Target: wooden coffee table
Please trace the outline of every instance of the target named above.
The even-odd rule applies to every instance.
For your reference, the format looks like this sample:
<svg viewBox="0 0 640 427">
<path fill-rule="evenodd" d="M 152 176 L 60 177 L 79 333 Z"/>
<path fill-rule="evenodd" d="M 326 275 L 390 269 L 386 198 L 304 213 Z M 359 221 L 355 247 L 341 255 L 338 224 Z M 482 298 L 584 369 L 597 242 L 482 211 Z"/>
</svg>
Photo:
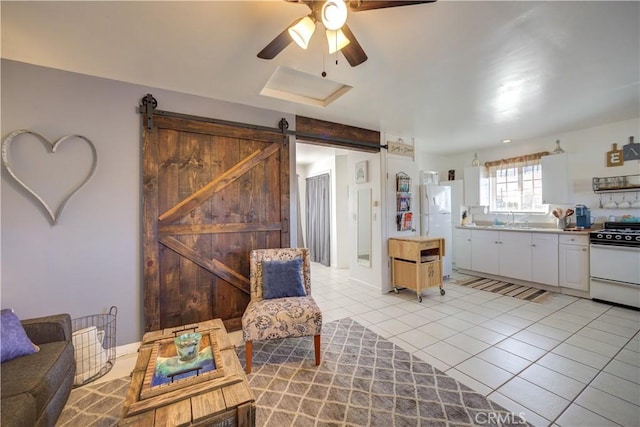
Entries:
<svg viewBox="0 0 640 427">
<path fill-rule="evenodd" d="M 220 427 L 241 426 L 255 426 L 255 399 L 239 361 L 234 347 L 230 342 L 225 328 L 220 318 L 208 321 L 146 333 L 143 338 L 135 367 L 131 375 L 132 379 L 125 399 L 122 419 L 118 426 L 200 426 L 204 425 Z M 154 374 L 161 361 L 173 357 L 171 343 L 176 335 L 194 330 L 203 334 L 202 349 L 211 346 L 210 352 L 215 360 L 215 370 L 188 376 L 165 383 L 159 384 Z"/>
</svg>

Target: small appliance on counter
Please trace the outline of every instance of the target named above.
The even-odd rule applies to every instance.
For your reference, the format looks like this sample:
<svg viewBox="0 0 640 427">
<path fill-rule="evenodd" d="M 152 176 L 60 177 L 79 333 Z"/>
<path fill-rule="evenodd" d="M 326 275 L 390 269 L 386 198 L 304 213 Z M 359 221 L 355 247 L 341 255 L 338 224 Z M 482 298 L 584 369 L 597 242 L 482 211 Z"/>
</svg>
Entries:
<svg viewBox="0 0 640 427">
<path fill-rule="evenodd" d="M 592 223 L 592 218 L 590 214 L 590 210 L 584 205 L 576 205 L 575 209 L 576 221 L 576 228 L 582 228 L 587 229 L 591 227 Z"/>
</svg>

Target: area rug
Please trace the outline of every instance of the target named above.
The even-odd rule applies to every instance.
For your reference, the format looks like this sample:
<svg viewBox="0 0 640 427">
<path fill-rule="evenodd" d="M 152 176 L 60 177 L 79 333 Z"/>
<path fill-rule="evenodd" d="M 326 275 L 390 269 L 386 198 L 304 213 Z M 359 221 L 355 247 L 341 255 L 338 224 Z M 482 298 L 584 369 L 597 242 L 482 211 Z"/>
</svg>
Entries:
<svg viewBox="0 0 640 427">
<path fill-rule="evenodd" d="M 478 277 L 472 277 L 470 278 L 460 279 L 456 281 L 457 284 L 504 295 L 528 301 L 540 303 L 550 297 L 553 293 L 540 289 L 511 283 L 502 281 Z"/>
<path fill-rule="evenodd" d="M 85 386 L 73 389 L 65 407 L 56 425 L 60 427 L 90 427 L 108 427 L 117 425 L 121 417 L 122 409 L 125 397 L 130 381 L 130 377 L 124 377 L 102 383 L 85 385 Z"/>
<path fill-rule="evenodd" d="M 498 425 L 527 425 L 525 421 L 428 364 L 420 360 L 351 319 L 347 318 L 324 324 L 322 339 L 322 362 L 319 367 L 314 364 L 313 341 L 310 337 L 254 342 L 253 372 L 247 377 L 256 397 L 256 425 L 277 427 L 290 426 L 445 426 Z M 129 380 L 124 378 L 105 383 L 74 389 L 57 426 L 113 426 L 117 423 Z M 244 345 L 237 349 L 239 359 L 244 363 Z"/>
</svg>

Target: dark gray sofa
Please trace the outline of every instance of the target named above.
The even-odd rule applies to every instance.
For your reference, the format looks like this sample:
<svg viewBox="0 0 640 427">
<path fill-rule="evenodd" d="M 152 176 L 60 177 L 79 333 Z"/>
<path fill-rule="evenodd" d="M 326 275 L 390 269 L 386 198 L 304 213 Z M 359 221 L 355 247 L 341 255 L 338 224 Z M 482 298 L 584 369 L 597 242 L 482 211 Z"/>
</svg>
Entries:
<svg viewBox="0 0 640 427">
<path fill-rule="evenodd" d="M 26 426 L 54 426 L 67 401 L 73 385 L 75 371 L 76 367 L 72 342 L 72 333 L 71 318 L 67 313 L 45 317 L 25 320 L 21 322 L 31 341 L 40 347 L 40 352 L 6 361 L 0 365 L 1 385 L 1 427 Z"/>
</svg>

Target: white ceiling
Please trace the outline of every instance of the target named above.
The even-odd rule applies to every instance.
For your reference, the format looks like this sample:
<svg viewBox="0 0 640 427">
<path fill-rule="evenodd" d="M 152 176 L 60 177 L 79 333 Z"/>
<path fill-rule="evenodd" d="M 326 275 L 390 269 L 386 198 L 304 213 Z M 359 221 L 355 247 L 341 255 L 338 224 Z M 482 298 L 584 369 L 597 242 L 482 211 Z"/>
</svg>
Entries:
<svg viewBox="0 0 640 427">
<path fill-rule="evenodd" d="M 327 54 L 322 32 L 317 29 L 307 52 L 292 43 L 272 61 L 259 59 L 256 54 L 295 19 L 308 14 L 308 7 L 280 0 L 272 1 L 128 2 L 1 1 L 3 58 L 271 109 L 366 128 L 405 138 L 414 138 L 421 149 L 440 154 L 468 151 L 499 144 L 502 139 L 523 140 L 640 116 L 640 2 L 561 2 L 557 1 L 531 2 L 439 1 L 434 3 L 351 13 L 347 22 L 370 58 L 362 65 L 352 68 L 343 57 Z M 258 95 L 278 65 L 317 75 L 325 69 L 328 78 L 354 88 L 325 108 L 298 104 Z"/>
</svg>

